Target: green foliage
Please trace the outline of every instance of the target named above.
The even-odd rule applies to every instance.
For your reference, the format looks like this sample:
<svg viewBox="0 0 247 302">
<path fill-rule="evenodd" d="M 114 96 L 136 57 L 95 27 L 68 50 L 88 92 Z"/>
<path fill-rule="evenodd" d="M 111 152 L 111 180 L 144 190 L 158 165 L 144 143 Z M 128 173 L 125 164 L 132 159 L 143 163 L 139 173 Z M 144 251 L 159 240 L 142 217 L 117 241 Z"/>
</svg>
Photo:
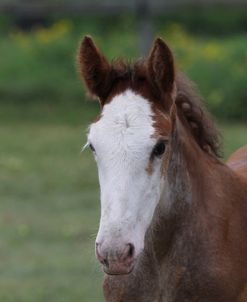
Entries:
<svg viewBox="0 0 247 302">
<path fill-rule="evenodd" d="M 50 26 L 33 28 L 32 32 L 22 32 L 12 27 L 9 31 L 3 34 L 0 42 L 1 52 L 0 85 L 0 102 L 21 103 L 24 107 L 33 102 L 43 102 L 55 104 L 67 103 L 71 104 L 79 104 L 84 96 L 83 86 L 77 74 L 75 61 L 76 51 L 79 42 L 84 35 L 89 33 L 93 36 L 100 47 L 111 60 L 119 56 L 127 58 L 138 57 L 140 40 L 138 27 L 138 23 L 133 16 L 107 17 L 91 16 L 86 16 L 80 19 L 76 18 L 72 20 L 62 19 L 50 20 Z M 163 26 L 158 20 L 154 25 L 154 31 L 166 39 L 174 51 L 179 67 L 187 73 L 197 84 L 211 112 L 220 118 L 240 119 L 245 120 L 247 115 L 247 92 L 246 88 L 247 80 L 247 57 L 246 52 L 247 34 L 236 34 L 225 37 L 198 36 L 188 32 L 180 24 L 165 22 Z"/>
<path fill-rule="evenodd" d="M 235 5 L 230 6 L 218 5 L 212 4 L 211 6 L 208 2 L 207 6 L 198 4 L 199 5 L 190 6 L 186 5 L 178 10 L 165 15 L 161 11 L 161 16 L 155 17 L 154 21 L 157 25 L 157 27 L 160 27 L 171 22 L 175 22 L 183 25 L 185 29 L 195 34 L 200 35 L 213 35 L 219 36 L 232 34 L 241 32 L 245 32 L 247 27 L 247 11 L 245 6 L 243 7 Z"/>
<path fill-rule="evenodd" d="M 48 28 L 39 27 L 34 29 L 29 33 L 13 30 L 3 37 L 0 42 L 2 56 L 0 72 L 0 94 L 1 102 L 37 102 L 37 101 L 58 103 L 62 101 L 73 103 L 81 101 L 84 95 L 81 82 L 76 71 L 76 53 L 79 42 L 84 35 L 91 33 L 111 58 L 114 53 L 119 55 L 127 53 L 132 57 L 133 53 L 132 42 L 136 40 L 134 33 L 128 33 L 126 29 L 119 40 L 119 33 L 122 29 L 112 24 L 117 20 L 113 19 L 112 21 L 107 19 L 109 25 L 96 27 L 94 23 L 87 20 L 81 21 L 79 27 L 77 19 L 73 23 L 68 20 L 60 20 L 56 21 Z M 119 23 L 124 25 L 124 22 Z"/>
<path fill-rule="evenodd" d="M 247 84 L 247 52 L 244 50 L 247 43 L 247 35 L 241 35 L 222 38 L 205 38 L 194 37 L 183 30 L 182 27 L 176 24 L 171 24 L 168 33 L 166 28 L 160 35 L 167 37 L 175 52 L 178 62 L 178 64 L 197 85 L 202 94 L 209 109 L 213 114 L 219 118 L 228 119 L 239 119 L 246 120 L 247 116 L 247 93 L 245 87 Z"/>
</svg>

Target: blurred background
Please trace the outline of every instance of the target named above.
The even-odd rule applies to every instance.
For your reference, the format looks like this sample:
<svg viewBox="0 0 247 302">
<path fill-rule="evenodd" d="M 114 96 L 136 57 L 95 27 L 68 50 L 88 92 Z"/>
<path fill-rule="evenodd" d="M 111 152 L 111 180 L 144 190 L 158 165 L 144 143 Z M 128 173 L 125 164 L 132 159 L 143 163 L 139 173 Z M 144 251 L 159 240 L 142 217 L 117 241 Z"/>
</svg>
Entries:
<svg viewBox="0 0 247 302">
<path fill-rule="evenodd" d="M 91 154 L 88 150 L 80 154 L 81 147 L 86 141 L 87 126 L 100 110 L 97 102 L 89 101 L 76 70 L 75 56 L 79 42 L 86 33 L 91 35 L 110 60 L 117 57 L 135 58 L 146 54 L 154 37 L 162 36 L 174 51 L 178 66 L 186 72 L 197 84 L 205 100 L 205 104 L 214 116 L 223 135 L 224 151 L 225 158 L 234 150 L 247 142 L 247 0 L 124 0 L 91 1 L 61 0 L 0 0 L 0 301 L 34 302 L 39 301 L 103 301 L 101 290 L 102 271 L 94 258 L 94 242 L 99 220 L 99 194 L 96 167 Z"/>
</svg>

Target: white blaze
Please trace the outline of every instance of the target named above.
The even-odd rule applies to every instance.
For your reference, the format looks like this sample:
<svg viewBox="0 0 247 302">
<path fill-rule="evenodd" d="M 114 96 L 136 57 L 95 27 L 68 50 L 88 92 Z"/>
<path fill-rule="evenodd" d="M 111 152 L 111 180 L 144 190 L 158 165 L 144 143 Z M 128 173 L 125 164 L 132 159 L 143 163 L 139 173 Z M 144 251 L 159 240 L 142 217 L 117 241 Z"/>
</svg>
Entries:
<svg viewBox="0 0 247 302">
<path fill-rule="evenodd" d="M 95 157 L 97 161 L 101 194 L 101 214 L 100 225 L 96 241 L 105 246 L 109 245 L 113 248 L 122 244 L 132 243 L 135 247 L 135 253 L 138 255 L 144 247 L 144 237 L 147 229 L 151 222 L 154 211 L 160 197 L 161 184 L 160 163 L 161 159 L 154 159 L 152 173 L 147 173 L 147 169 L 149 162 L 151 153 L 156 141 L 153 135 L 155 130 L 153 126 L 153 114 L 150 103 L 146 99 L 130 90 L 128 90 L 123 93 L 114 97 L 110 103 L 105 105 L 103 109 L 102 116 L 99 121 L 91 125 L 88 137 L 88 141 L 94 146 L 96 152 Z"/>
</svg>

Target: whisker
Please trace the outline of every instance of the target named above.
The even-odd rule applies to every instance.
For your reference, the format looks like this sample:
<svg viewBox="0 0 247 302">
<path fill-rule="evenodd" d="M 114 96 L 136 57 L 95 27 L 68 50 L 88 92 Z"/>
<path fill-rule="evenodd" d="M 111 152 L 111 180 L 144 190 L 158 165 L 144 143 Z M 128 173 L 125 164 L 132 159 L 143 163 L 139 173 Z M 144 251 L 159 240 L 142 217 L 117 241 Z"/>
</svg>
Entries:
<svg viewBox="0 0 247 302">
<path fill-rule="evenodd" d="M 81 149 L 80 153 L 82 153 L 85 149 L 89 147 L 89 142 L 86 142 L 86 143 Z"/>
</svg>

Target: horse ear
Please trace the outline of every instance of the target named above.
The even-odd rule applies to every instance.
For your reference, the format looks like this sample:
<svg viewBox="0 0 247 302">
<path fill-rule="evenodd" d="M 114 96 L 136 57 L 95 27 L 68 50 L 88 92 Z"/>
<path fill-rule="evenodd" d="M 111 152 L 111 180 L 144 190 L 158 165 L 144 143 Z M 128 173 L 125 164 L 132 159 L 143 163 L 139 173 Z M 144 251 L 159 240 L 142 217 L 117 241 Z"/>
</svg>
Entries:
<svg viewBox="0 0 247 302">
<path fill-rule="evenodd" d="M 111 67 L 107 60 L 100 51 L 95 44 L 90 36 L 85 36 L 80 45 L 78 53 L 78 59 L 79 71 L 87 86 L 87 87 L 92 94 L 99 97 L 102 103 L 102 98 L 106 97 L 107 91 L 107 87 L 109 84 L 109 79 Z"/>
<path fill-rule="evenodd" d="M 165 42 L 161 38 L 157 38 L 154 43 L 153 47 L 148 58 L 148 71 L 150 75 L 151 80 L 158 86 L 160 90 L 166 93 L 172 93 L 174 89 L 175 75 L 174 61 L 173 56 L 171 51 Z"/>
</svg>

